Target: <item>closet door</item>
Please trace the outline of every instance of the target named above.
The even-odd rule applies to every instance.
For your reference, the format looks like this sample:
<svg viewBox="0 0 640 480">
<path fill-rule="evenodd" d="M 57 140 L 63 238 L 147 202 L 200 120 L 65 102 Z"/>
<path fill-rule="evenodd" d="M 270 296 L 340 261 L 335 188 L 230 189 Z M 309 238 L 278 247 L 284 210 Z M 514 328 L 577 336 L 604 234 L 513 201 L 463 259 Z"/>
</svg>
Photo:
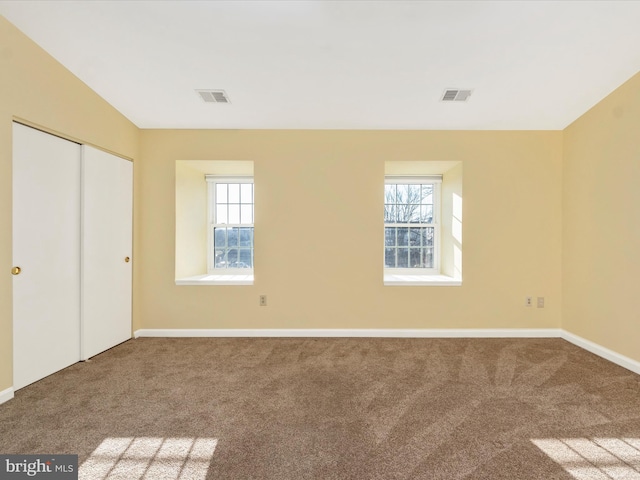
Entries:
<svg viewBox="0 0 640 480">
<path fill-rule="evenodd" d="M 131 162 L 85 145 L 83 146 L 82 173 L 82 347 L 81 358 L 85 360 L 131 338 L 132 236 L 132 192 L 133 166 Z"/>
<path fill-rule="evenodd" d="M 81 148 L 78 144 L 14 123 L 13 132 L 13 321 L 14 390 L 21 388 L 79 361 L 80 357 L 80 172 Z"/>
</svg>

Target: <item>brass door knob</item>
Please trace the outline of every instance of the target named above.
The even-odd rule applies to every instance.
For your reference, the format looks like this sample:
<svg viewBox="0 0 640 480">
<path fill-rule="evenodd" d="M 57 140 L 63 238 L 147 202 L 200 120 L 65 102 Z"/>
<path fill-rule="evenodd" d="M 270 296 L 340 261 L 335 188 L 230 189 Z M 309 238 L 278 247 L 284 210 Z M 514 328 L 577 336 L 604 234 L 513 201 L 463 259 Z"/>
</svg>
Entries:
<svg viewBox="0 0 640 480">
<path fill-rule="evenodd" d="M 130 262 L 130 257 L 127 256 L 127 258 L 126 256 L 124 260 L 126 263 Z"/>
<path fill-rule="evenodd" d="M 17 266 L 16 266 L 11 269 L 11 274 L 14 275 L 19 275 L 21 272 L 21 267 Z"/>
</svg>

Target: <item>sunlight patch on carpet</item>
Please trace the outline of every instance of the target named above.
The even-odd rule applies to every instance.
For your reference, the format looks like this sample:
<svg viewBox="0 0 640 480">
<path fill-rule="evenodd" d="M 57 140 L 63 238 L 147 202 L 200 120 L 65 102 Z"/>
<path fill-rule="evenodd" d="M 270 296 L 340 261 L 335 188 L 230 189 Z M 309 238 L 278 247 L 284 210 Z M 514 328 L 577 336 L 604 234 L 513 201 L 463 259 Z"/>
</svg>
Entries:
<svg viewBox="0 0 640 480">
<path fill-rule="evenodd" d="M 212 438 L 170 438 L 148 437 L 129 437 L 127 438 L 106 438 L 79 468 L 79 480 L 136 480 L 140 479 L 167 480 L 205 480 L 208 468 L 219 440 Z"/>
<path fill-rule="evenodd" d="M 577 480 L 640 480 L 640 438 L 570 438 L 568 439 L 532 439 L 531 441 L 549 457 L 561 466 Z"/>
</svg>

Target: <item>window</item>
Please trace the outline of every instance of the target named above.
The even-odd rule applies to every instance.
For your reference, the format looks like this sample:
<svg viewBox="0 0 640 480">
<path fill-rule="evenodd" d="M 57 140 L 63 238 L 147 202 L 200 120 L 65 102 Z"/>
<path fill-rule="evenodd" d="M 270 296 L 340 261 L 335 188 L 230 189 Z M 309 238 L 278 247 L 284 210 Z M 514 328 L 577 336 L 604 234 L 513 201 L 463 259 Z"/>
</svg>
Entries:
<svg viewBox="0 0 640 480">
<path fill-rule="evenodd" d="M 439 246 L 440 233 L 439 229 L 441 176 L 400 177 L 388 176 L 385 178 L 384 235 L 384 260 L 385 274 L 408 274 L 412 275 L 439 274 L 440 255 Z"/>
<path fill-rule="evenodd" d="M 208 274 L 252 274 L 254 261 L 254 190 L 253 177 L 224 177 L 207 175 L 209 205 L 208 212 L 209 223 L 208 234 Z"/>
</svg>

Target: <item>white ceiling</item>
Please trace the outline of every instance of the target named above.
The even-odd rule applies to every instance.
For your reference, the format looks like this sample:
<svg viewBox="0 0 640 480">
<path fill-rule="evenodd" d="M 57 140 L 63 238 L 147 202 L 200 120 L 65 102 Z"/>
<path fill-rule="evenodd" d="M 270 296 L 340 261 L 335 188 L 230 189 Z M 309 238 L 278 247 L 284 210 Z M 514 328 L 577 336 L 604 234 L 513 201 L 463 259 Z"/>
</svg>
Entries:
<svg viewBox="0 0 640 480">
<path fill-rule="evenodd" d="M 0 1 L 1 13 L 140 128 L 309 129 L 562 129 L 640 70 L 640 1 L 177 1 Z M 225 89 L 232 104 L 204 104 L 194 89 Z M 474 89 L 468 103 L 444 103 L 439 100 L 445 88 Z"/>
</svg>

